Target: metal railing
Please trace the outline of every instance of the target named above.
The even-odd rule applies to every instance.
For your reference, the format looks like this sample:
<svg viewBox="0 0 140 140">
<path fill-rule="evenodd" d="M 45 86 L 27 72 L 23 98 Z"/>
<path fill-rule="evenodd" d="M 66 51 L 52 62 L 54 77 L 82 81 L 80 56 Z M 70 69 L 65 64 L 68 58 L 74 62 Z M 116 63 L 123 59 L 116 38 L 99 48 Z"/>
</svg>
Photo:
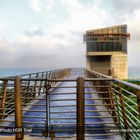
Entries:
<svg viewBox="0 0 140 140">
<path fill-rule="evenodd" d="M 117 109 L 118 113 L 120 117 L 119 118 L 119 125 L 121 132 L 124 137 L 124 138 L 128 139 L 132 139 L 139 140 L 140 138 L 140 86 L 135 85 L 127 82 L 125 82 L 115 79 L 115 82 L 113 87 L 113 91 L 116 102 L 118 104 Z"/>
<path fill-rule="evenodd" d="M 104 137 L 106 138 L 121 134 L 124 139 L 140 139 L 139 128 L 140 130 L 140 86 L 135 85 L 130 83 L 118 80 L 102 74 L 81 68 L 78 69 L 75 68 L 71 69 L 65 69 L 22 75 L 18 77 L 0 78 L 0 127 L 3 128 L 15 128 L 22 129 L 21 131 L 16 132 L 16 138 L 23 139 L 23 133 L 27 135 L 36 136 L 54 137 L 63 138 L 77 137 L 77 140 L 83 140 L 87 137 Z M 85 78 L 67 78 L 71 75 L 83 75 Z M 10 134 L 15 134 L 13 130 Z M 22 128 L 26 128 L 24 132 Z M 58 90 L 60 92 L 55 92 Z M 10 133 L 5 133 L 8 135 Z"/>
<path fill-rule="evenodd" d="M 112 115 L 117 114 L 118 118 L 118 120 L 113 120 L 119 122 L 118 125 L 119 131 L 124 138 L 125 139 L 139 140 L 140 138 L 140 99 L 140 86 L 127 82 L 116 79 L 114 79 L 113 82 L 110 82 L 110 88 L 109 90 L 111 91 L 113 99 L 112 102 L 113 102 L 118 105 L 113 107 L 116 111 L 111 113 Z M 87 69 L 87 74 L 89 77 L 100 78 L 107 78 L 111 79 L 111 77 L 95 72 L 88 70 Z M 106 86 L 107 81 L 105 81 L 104 83 Z M 96 83 L 96 84 L 101 85 L 101 83 Z M 96 91 L 101 91 L 101 90 L 96 88 L 98 90 Z M 93 84 L 95 85 L 95 83 Z"/>
<path fill-rule="evenodd" d="M 43 72 L 27 74 L 26 75 L 22 75 L 17 78 L 17 76 L 13 77 L 0 78 L 0 128 L 12 128 L 9 130 L 12 130 L 10 132 L 6 133 L 7 135 L 12 134 L 14 134 L 14 130 L 13 128 L 20 128 L 21 123 L 20 124 L 16 123 L 16 119 L 22 118 L 17 115 L 23 116 L 21 121 L 20 119 L 20 122 L 22 121 L 25 126 L 28 123 L 30 124 L 30 128 L 34 125 L 31 125 L 36 123 L 34 121 L 32 124 L 32 117 L 35 118 L 41 118 L 43 117 L 31 116 L 22 115 L 26 113 L 24 112 L 29 112 L 28 109 L 34 106 L 39 107 L 47 106 L 45 104 L 39 105 L 41 104 L 38 105 L 37 101 L 39 100 L 43 101 L 44 99 L 46 103 L 46 99 L 44 96 L 49 89 L 56 87 L 58 83 L 57 81 L 53 81 L 48 83 L 48 79 L 62 79 L 69 76 L 70 75 L 84 73 L 84 69 L 80 68 L 76 69 L 76 68 L 71 69 L 69 68 L 70 69 L 65 69 L 55 70 Z M 33 112 L 46 112 L 46 110 L 42 111 L 43 110 L 30 110 Z M 23 121 L 26 120 L 23 118 L 30 118 L 30 122 Z M 22 112 L 19 111 L 20 101 L 22 104 L 21 103 Z M 15 137 L 21 137 L 21 133 Z M 3 134 L 3 131 L 0 133 Z M 6 130 L 7 129 L 3 130 L 6 131 Z M 4 134 L 5 135 L 5 131 Z"/>
</svg>

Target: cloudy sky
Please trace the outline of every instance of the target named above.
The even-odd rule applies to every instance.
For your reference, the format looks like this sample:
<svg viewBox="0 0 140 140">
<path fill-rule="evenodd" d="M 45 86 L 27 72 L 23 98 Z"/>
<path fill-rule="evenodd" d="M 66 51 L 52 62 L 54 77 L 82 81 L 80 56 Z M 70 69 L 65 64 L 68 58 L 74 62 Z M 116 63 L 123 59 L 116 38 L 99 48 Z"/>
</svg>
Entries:
<svg viewBox="0 0 140 140">
<path fill-rule="evenodd" d="M 0 0 L 0 69 L 38 68 L 57 67 L 62 67 L 73 66 L 73 67 L 85 65 L 85 44 L 83 44 L 83 33 L 89 29 L 93 29 L 121 24 L 128 24 L 128 30 L 131 34 L 131 39 L 128 44 L 129 66 L 140 66 L 139 60 L 140 50 L 140 7 L 139 0 L 73 0 Z"/>
</svg>

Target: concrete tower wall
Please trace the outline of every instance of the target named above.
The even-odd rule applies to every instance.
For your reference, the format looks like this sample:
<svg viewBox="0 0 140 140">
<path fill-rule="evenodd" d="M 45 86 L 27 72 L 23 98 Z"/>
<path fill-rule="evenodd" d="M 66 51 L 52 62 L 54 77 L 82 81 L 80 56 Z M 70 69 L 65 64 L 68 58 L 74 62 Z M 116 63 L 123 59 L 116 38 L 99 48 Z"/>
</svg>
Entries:
<svg viewBox="0 0 140 140">
<path fill-rule="evenodd" d="M 114 54 L 113 56 L 112 54 L 111 61 L 112 75 L 112 76 L 117 78 L 120 79 L 128 79 L 128 58 L 126 54 Z"/>
</svg>

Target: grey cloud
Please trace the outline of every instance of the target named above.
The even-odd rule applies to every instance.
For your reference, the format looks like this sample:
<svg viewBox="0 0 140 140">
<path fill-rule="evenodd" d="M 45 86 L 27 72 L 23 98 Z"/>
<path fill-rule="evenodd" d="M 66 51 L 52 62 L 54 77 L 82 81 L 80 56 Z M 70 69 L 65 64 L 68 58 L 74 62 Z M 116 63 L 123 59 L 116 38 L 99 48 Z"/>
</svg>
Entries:
<svg viewBox="0 0 140 140">
<path fill-rule="evenodd" d="M 140 67 L 139 62 L 140 53 L 139 55 L 140 51 L 140 42 L 130 41 L 130 43 L 128 45 L 128 58 L 129 66 L 134 67 Z"/>
<path fill-rule="evenodd" d="M 136 31 L 136 32 L 133 31 L 133 32 L 131 32 L 131 39 L 133 42 L 139 42 L 140 41 L 140 38 L 139 38 L 140 37 L 140 32 Z M 132 30 L 131 30 L 132 31 Z"/>
<path fill-rule="evenodd" d="M 84 66 L 85 64 L 85 51 L 82 42 L 76 41 L 75 41 L 73 36 L 69 35 L 71 36 L 67 36 L 67 38 L 63 43 L 63 38 L 53 38 L 54 36 L 50 38 L 58 41 L 54 44 L 48 43 L 48 38 L 44 36 L 40 37 L 34 37 L 30 36 L 26 37 L 27 39 L 20 41 L 22 42 L 16 40 L 12 43 L 3 43 L 2 47 L 0 47 L 0 50 L 4 53 L 3 57 L 1 54 L 0 58 L 4 61 L 0 61 L 0 65 L 4 68 L 30 68 L 45 68 L 43 69 L 50 67 L 69 67 Z M 42 37 L 44 37 L 43 41 Z"/>
<path fill-rule="evenodd" d="M 8 53 L 9 54 L 13 52 L 13 48 L 12 44 L 5 40 L 0 40 L 0 56 L 2 57 L 6 55 Z M 6 46 L 10 46 L 12 47 L 8 47 L 8 50 Z M 7 55 L 8 58 L 10 55 Z"/>
<path fill-rule="evenodd" d="M 135 12 L 139 9 L 140 9 L 140 7 L 139 0 L 104 0 L 106 1 L 102 0 L 100 0 L 98 3 L 98 0 L 97 0 L 98 4 L 97 2 L 97 6 L 104 9 L 108 15 L 109 19 L 108 17 L 108 21 L 105 22 L 111 23 L 113 20 L 113 23 L 118 23 L 125 22 L 127 19 L 132 17 L 135 16 Z"/>
<path fill-rule="evenodd" d="M 120 21 L 118 22 L 123 22 L 129 18 L 133 18 L 131 17 L 135 16 L 136 12 L 135 14 L 136 10 L 140 9 L 140 7 L 139 0 L 109 0 L 110 4 L 111 2 L 112 9 L 110 14 L 112 15 L 109 15 L 117 21 L 115 22 Z"/>
<path fill-rule="evenodd" d="M 115 8 L 116 12 L 120 12 L 118 11 L 123 12 L 127 12 L 131 14 L 132 13 L 136 10 L 140 8 L 139 0 L 115 0 L 110 0 L 110 3 L 112 1 L 113 7 Z"/>
<path fill-rule="evenodd" d="M 44 29 L 34 29 L 30 31 L 25 31 L 24 34 L 26 36 L 40 36 L 44 35 Z"/>
<path fill-rule="evenodd" d="M 61 38 L 65 38 L 65 35 L 63 34 L 53 34 L 53 37 Z"/>
</svg>

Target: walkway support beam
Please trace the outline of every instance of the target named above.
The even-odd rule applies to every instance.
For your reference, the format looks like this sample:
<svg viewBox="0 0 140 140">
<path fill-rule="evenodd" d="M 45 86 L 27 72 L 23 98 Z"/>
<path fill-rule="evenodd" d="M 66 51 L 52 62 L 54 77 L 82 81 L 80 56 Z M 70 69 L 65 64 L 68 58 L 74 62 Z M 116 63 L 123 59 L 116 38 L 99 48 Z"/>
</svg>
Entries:
<svg viewBox="0 0 140 140">
<path fill-rule="evenodd" d="M 15 78 L 14 84 L 15 82 L 14 86 L 15 85 L 14 89 L 15 93 L 15 130 L 17 130 L 16 133 L 15 140 L 22 140 L 23 138 L 23 132 L 22 117 L 22 106 L 21 102 L 22 104 L 21 95 L 21 78 L 18 76 L 16 77 Z"/>
<path fill-rule="evenodd" d="M 77 80 L 77 140 L 85 140 L 84 134 L 85 132 L 84 128 L 85 114 L 85 98 L 84 89 L 85 91 L 84 86 L 84 78 L 82 77 L 78 77 Z"/>
</svg>

